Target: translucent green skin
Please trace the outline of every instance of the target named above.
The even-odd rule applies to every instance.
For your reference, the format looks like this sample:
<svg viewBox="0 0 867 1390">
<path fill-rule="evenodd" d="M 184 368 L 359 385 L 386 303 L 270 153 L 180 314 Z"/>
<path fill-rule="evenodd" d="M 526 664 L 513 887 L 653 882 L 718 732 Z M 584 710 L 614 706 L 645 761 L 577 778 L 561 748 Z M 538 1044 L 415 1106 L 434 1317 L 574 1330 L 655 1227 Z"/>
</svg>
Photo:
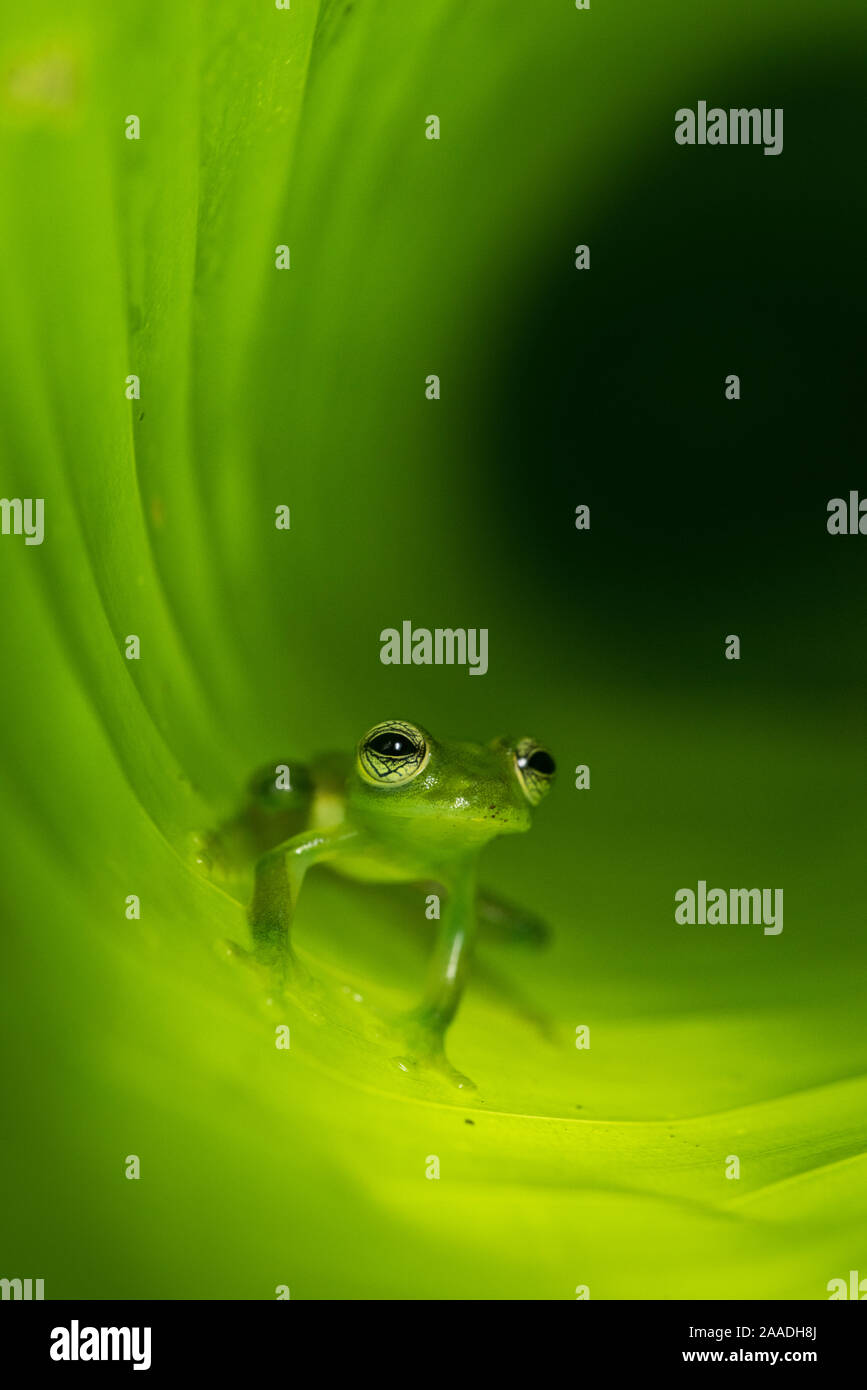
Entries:
<svg viewBox="0 0 867 1390">
<path fill-rule="evenodd" d="M 322 862 L 350 878 L 375 882 L 431 882 L 444 890 L 438 933 L 423 1003 L 405 1019 L 410 1059 L 444 1060 L 442 1040 L 460 1002 L 478 924 L 501 937 L 538 942 L 547 934 L 536 918 L 477 890 L 476 867 L 481 849 L 496 836 L 526 831 L 532 823 L 532 804 L 516 760 L 521 741 L 500 738 L 489 745 L 435 740 L 419 725 L 409 726 L 423 738 L 427 756 L 407 780 L 381 782 L 364 766 L 364 739 L 355 757 L 328 754 L 305 766 L 288 763 L 292 790 L 277 790 L 273 765 L 251 779 L 251 804 L 233 826 L 242 825 L 250 838 L 256 863 L 255 888 L 249 914 L 255 956 L 282 983 L 298 971 L 289 935 L 304 875 L 313 864 Z M 454 1072 L 458 1085 L 470 1084 Z"/>
<path fill-rule="evenodd" d="M 482 847 L 497 836 L 530 830 L 533 811 L 518 779 L 513 752 L 506 740 L 487 746 L 457 742 L 436 742 L 427 735 L 430 756 L 420 772 L 405 785 L 373 786 L 361 772 L 356 758 L 345 782 L 344 825 L 354 827 L 364 843 L 364 860 L 357 864 L 361 876 L 389 878 L 411 881 L 436 877 L 447 884 L 457 875 L 472 871 Z"/>
</svg>

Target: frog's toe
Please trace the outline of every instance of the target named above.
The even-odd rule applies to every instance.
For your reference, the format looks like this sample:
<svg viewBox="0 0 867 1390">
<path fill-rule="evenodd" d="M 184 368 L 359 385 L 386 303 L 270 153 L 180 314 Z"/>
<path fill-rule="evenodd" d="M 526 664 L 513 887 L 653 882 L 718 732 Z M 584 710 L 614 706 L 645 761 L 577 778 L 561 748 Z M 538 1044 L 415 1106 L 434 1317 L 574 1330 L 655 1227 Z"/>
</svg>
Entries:
<svg viewBox="0 0 867 1390">
<path fill-rule="evenodd" d="M 227 960 L 244 965 L 259 975 L 267 985 L 270 997 L 283 995 L 288 988 L 313 1000 L 321 991 L 321 986 L 293 954 L 282 954 L 275 956 L 272 952 L 250 950 L 231 939 L 224 938 L 218 944 L 219 953 Z"/>
<path fill-rule="evenodd" d="M 435 1073 L 457 1088 L 464 1090 L 475 1090 L 475 1085 L 469 1078 L 452 1066 L 445 1054 L 443 1032 L 424 1021 L 424 1012 L 417 1011 L 401 1019 L 401 1030 L 406 1050 L 392 1059 L 393 1064 L 404 1074 L 420 1076 L 425 1072 Z"/>
<path fill-rule="evenodd" d="M 410 1055 L 404 1055 L 402 1056 L 396 1056 L 391 1059 L 391 1063 L 394 1068 L 406 1074 L 413 1074 L 418 1072 L 418 1059 Z"/>
<path fill-rule="evenodd" d="M 421 1077 L 426 1073 L 436 1075 L 444 1079 L 451 1085 L 466 1092 L 477 1090 L 476 1084 L 468 1077 L 453 1067 L 444 1054 L 440 1053 L 420 1057 L 412 1054 L 397 1055 L 391 1059 L 392 1065 L 405 1075 Z"/>
<path fill-rule="evenodd" d="M 306 967 L 294 956 L 286 963 L 281 987 L 284 992 L 289 992 L 294 1002 L 315 1022 L 323 1023 L 333 1016 L 329 991 L 320 979 L 312 975 Z"/>
<path fill-rule="evenodd" d="M 259 963 L 251 952 L 230 938 L 221 938 L 216 944 L 218 954 L 223 958 L 233 963 L 243 964 L 254 969 L 261 969 Z"/>
<path fill-rule="evenodd" d="M 231 855 L 224 839 L 216 830 L 205 832 L 193 832 L 189 839 L 190 856 L 197 867 L 207 878 L 223 885 L 231 879 L 236 867 L 233 863 Z"/>
<path fill-rule="evenodd" d="M 443 1055 L 438 1068 L 453 1087 L 466 1092 L 477 1090 L 476 1083 L 451 1065 Z"/>
<path fill-rule="evenodd" d="M 209 875 L 213 869 L 214 855 L 212 841 L 209 835 L 199 832 L 193 832 L 190 836 L 188 841 L 190 855 L 194 862 L 202 872 Z"/>
</svg>

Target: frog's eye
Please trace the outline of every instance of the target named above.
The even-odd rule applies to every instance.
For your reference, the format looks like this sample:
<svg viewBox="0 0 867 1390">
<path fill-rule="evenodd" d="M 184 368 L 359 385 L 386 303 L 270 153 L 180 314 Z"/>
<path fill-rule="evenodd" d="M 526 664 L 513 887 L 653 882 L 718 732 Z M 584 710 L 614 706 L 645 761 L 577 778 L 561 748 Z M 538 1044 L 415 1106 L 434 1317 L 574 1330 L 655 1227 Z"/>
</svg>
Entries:
<svg viewBox="0 0 867 1390">
<path fill-rule="evenodd" d="M 556 764 L 551 754 L 532 739 L 524 739 L 516 747 L 515 760 L 518 778 L 529 801 L 534 805 L 538 804 L 548 792 L 556 771 Z"/>
<path fill-rule="evenodd" d="M 359 745 L 358 754 L 359 770 L 366 780 L 376 785 L 394 785 L 406 783 L 417 775 L 426 764 L 429 754 L 427 739 L 418 727 L 399 721 L 390 721 L 376 726 L 366 734 Z"/>
</svg>

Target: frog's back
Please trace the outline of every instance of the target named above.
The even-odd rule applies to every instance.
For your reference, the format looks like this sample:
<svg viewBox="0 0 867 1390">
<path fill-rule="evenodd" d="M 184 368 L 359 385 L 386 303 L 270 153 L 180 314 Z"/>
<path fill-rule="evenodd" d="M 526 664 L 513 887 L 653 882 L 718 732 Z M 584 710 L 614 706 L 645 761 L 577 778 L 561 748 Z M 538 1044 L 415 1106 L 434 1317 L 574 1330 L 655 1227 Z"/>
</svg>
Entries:
<svg viewBox="0 0 867 1390">
<path fill-rule="evenodd" d="M 271 763 L 257 770 L 248 786 L 253 810 L 251 824 L 257 838 L 253 858 L 307 830 L 322 832 L 334 829 L 346 820 L 347 784 L 354 762 L 352 755 L 337 752 L 318 755 L 308 764 L 294 762 L 289 758 Z M 375 838 L 354 854 L 347 849 L 327 862 L 327 867 L 340 875 L 357 881 L 377 883 L 413 882 L 427 876 L 424 866 L 395 852 L 394 844 L 378 844 Z M 277 769 L 289 769 L 278 779 Z"/>
</svg>

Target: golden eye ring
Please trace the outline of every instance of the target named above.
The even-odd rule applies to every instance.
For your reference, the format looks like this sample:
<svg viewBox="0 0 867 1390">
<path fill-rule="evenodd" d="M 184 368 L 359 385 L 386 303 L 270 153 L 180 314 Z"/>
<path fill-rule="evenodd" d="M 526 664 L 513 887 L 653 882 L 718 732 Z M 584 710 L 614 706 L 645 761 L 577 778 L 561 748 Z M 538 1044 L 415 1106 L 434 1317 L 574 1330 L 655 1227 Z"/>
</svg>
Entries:
<svg viewBox="0 0 867 1390">
<path fill-rule="evenodd" d="M 537 805 L 549 791 L 556 772 L 556 764 L 551 754 L 541 745 L 533 739 L 526 738 L 519 741 L 515 751 L 515 765 L 519 781 L 526 796 L 532 805 Z"/>
<path fill-rule="evenodd" d="M 408 783 L 422 771 L 429 758 L 430 750 L 427 738 L 419 728 L 405 721 L 391 720 L 374 726 L 363 738 L 358 747 L 358 770 L 365 780 L 373 785 L 391 787 Z"/>
</svg>

